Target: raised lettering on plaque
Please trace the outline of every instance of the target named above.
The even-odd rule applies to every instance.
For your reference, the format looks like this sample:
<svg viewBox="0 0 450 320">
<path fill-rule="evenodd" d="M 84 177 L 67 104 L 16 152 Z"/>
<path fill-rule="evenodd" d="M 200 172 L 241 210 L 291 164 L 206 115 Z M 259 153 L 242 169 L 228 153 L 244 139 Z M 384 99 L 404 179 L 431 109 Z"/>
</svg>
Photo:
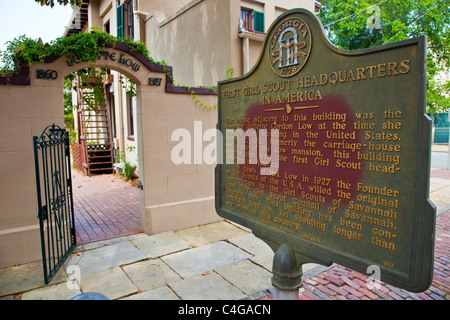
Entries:
<svg viewBox="0 0 450 320">
<path fill-rule="evenodd" d="M 338 263 L 363 273 L 372 265 L 380 266 L 382 281 L 416 292 L 425 290 L 431 284 L 433 267 L 435 207 L 428 199 L 430 152 L 430 120 L 425 114 L 425 38 L 417 38 L 375 48 L 349 52 L 336 48 L 326 39 L 320 21 L 310 12 L 298 9 L 282 14 L 268 31 L 259 61 L 247 75 L 219 83 L 219 128 L 227 140 L 223 147 L 224 162 L 216 167 L 216 209 L 219 215 L 248 227 L 259 237 L 272 245 L 286 244 L 295 251 L 323 264 Z"/>
</svg>

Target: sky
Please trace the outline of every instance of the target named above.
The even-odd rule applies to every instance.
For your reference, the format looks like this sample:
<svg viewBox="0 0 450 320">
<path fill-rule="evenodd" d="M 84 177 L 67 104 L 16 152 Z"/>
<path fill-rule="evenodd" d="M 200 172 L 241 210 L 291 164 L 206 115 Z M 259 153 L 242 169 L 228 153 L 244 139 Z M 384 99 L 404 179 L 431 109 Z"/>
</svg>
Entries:
<svg viewBox="0 0 450 320">
<path fill-rule="evenodd" d="M 65 28 L 69 23 L 70 18 L 72 14 L 72 10 L 71 5 L 63 6 L 56 3 L 53 8 L 41 6 L 33 0 L 0 0 L 0 51 L 5 50 L 7 46 L 5 43 L 12 40 L 17 37 L 24 34 L 28 37 L 34 39 L 42 38 L 44 43 L 49 42 L 63 35 Z"/>
</svg>

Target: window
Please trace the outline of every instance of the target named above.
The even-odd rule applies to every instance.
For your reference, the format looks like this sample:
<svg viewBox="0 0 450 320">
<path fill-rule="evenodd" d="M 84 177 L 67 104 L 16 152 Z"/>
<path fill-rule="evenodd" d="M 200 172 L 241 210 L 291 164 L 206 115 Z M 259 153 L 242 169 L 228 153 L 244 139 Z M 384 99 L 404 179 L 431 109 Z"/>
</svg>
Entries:
<svg viewBox="0 0 450 320">
<path fill-rule="evenodd" d="M 110 34 L 110 21 L 108 20 L 104 25 L 104 32 Z"/>
<path fill-rule="evenodd" d="M 265 13 L 254 10 L 245 8 L 241 8 L 241 29 L 243 29 L 246 31 L 252 31 L 262 33 L 266 32 L 265 31 L 264 16 L 264 14 Z"/>
<path fill-rule="evenodd" d="M 246 9 L 242 9 L 241 12 L 241 27 L 248 31 L 253 30 L 252 15 L 252 10 Z"/>
<path fill-rule="evenodd" d="M 134 1 L 130 0 L 123 3 L 117 7 L 117 37 L 126 38 L 134 38 L 134 30 L 133 7 L 133 2 Z"/>
<path fill-rule="evenodd" d="M 134 118 L 133 101 L 133 97 L 127 93 L 128 115 L 128 140 L 134 140 Z"/>
<path fill-rule="evenodd" d="M 125 8 L 126 12 L 126 36 L 133 39 L 134 37 L 134 28 L 133 9 L 133 1 L 131 0 L 125 3 L 127 8 Z"/>
</svg>

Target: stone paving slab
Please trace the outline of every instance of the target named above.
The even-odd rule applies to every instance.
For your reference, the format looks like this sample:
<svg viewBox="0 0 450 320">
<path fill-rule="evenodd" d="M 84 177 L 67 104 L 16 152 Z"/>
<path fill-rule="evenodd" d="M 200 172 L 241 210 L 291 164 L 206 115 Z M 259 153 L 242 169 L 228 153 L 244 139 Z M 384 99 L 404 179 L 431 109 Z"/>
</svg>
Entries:
<svg viewBox="0 0 450 320">
<path fill-rule="evenodd" d="M 243 260 L 238 262 L 218 268 L 213 270 L 247 295 L 252 295 L 258 292 L 266 290 L 272 286 L 271 282 L 272 274 L 265 269 L 256 265 L 248 260 Z"/>
<path fill-rule="evenodd" d="M 246 295 L 227 281 L 215 273 L 211 271 L 209 274 L 203 275 L 199 275 L 179 281 L 171 285 L 172 290 L 183 300 L 237 300 L 245 298 Z"/>
<path fill-rule="evenodd" d="M 435 205 L 437 214 L 447 211 L 450 207 L 450 188 L 449 179 L 438 177 L 430 177 L 430 199 Z M 441 170 L 446 174 L 448 174 L 449 170 Z M 443 176 L 443 172 L 438 175 Z"/>
<path fill-rule="evenodd" d="M 228 241 L 232 243 L 238 247 L 256 256 L 259 255 L 274 255 L 272 249 L 262 240 L 257 237 L 251 233 L 246 233 L 242 235 L 228 240 Z"/>
<path fill-rule="evenodd" d="M 256 264 L 263 267 L 271 272 L 272 268 L 274 253 L 270 247 L 263 241 L 255 236 L 251 233 L 247 233 L 247 234 L 227 240 L 232 243 L 238 247 L 254 255 L 249 259 Z"/>
<path fill-rule="evenodd" d="M 31 290 L 45 286 L 43 275 L 42 261 L 16 266 L 0 269 L 0 296 L 4 296 Z M 66 281 L 66 273 L 62 268 L 55 276 L 52 281 L 52 284 L 54 284 Z"/>
<path fill-rule="evenodd" d="M 121 242 L 127 241 L 131 241 L 144 237 L 148 237 L 148 235 L 144 233 L 138 233 L 140 234 L 136 234 L 125 236 L 123 236 L 111 239 L 92 242 L 90 243 L 81 244 L 77 244 L 77 245 L 74 250 L 74 253 L 85 252 L 91 250 L 96 249 L 114 244 Z"/>
<path fill-rule="evenodd" d="M 161 259 L 183 278 L 187 278 L 213 270 L 222 266 L 246 259 L 250 258 L 251 255 L 238 248 L 233 245 L 223 241 L 219 241 L 211 244 L 162 257 Z"/>
<path fill-rule="evenodd" d="M 173 253 L 179 251 L 190 248 L 191 246 L 189 243 L 181 238 L 173 232 L 165 232 L 160 234 L 142 237 L 131 241 L 138 249 L 144 253 L 147 258 L 156 258 L 165 255 Z"/>
<path fill-rule="evenodd" d="M 176 234 L 187 241 L 191 244 L 196 247 L 203 246 L 215 242 L 223 240 L 230 239 L 243 235 L 247 234 L 247 232 L 243 230 L 232 224 L 225 221 L 215 223 L 206 225 L 187 229 L 175 232 Z"/>
<path fill-rule="evenodd" d="M 448 187 L 442 188 L 434 192 L 434 195 L 435 197 L 441 199 L 439 200 L 446 203 L 450 203 L 450 186 L 446 186 Z"/>
<path fill-rule="evenodd" d="M 164 263 L 159 259 L 153 260 L 147 260 L 124 266 L 122 268 L 124 271 L 137 287 L 138 287 L 139 291 L 145 292 L 183 279 L 171 269 Z"/>
<path fill-rule="evenodd" d="M 163 286 L 149 291 L 140 293 L 138 294 L 132 295 L 122 299 L 120 300 L 180 300 L 180 298 L 168 287 L 167 286 Z"/>
<path fill-rule="evenodd" d="M 246 234 L 229 240 L 228 241 L 232 243 L 238 247 L 254 255 L 250 260 L 266 269 L 271 272 L 272 268 L 274 253 L 270 247 L 262 240 L 250 233 Z M 303 272 L 305 273 L 319 266 L 318 264 L 310 263 L 303 265 Z"/>
<path fill-rule="evenodd" d="M 447 187 L 449 184 L 447 179 L 445 179 L 434 177 L 436 178 L 431 177 L 430 180 L 430 192 L 433 192 L 440 189 Z"/>
<path fill-rule="evenodd" d="M 262 254 L 254 256 L 248 259 L 250 260 L 256 264 L 263 267 L 267 270 L 271 272 L 273 263 L 273 258 L 274 254 L 272 253 L 273 254 L 268 254 L 262 255 Z"/>
<path fill-rule="evenodd" d="M 95 249 L 86 251 L 80 254 L 74 254 L 69 258 L 65 264 L 66 268 L 71 265 L 79 266 L 82 276 L 92 274 L 100 271 L 141 260 L 145 259 L 147 257 L 129 241 L 121 242 Z"/>
<path fill-rule="evenodd" d="M 64 282 L 59 284 L 47 286 L 34 290 L 22 294 L 21 300 L 69 300 L 77 295 L 82 293 L 80 289 L 75 287 L 71 287 L 69 288 L 66 282 Z"/>
<path fill-rule="evenodd" d="M 82 277 L 80 283 L 81 288 L 84 293 L 89 292 L 94 292 L 103 294 L 110 299 L 116 299 L 130 295 L 139 291 L 136 285 L 131 281 L 123 270 L 119 267 L 114 267 L 116 268 L 109 269 Z"/>
</svg>

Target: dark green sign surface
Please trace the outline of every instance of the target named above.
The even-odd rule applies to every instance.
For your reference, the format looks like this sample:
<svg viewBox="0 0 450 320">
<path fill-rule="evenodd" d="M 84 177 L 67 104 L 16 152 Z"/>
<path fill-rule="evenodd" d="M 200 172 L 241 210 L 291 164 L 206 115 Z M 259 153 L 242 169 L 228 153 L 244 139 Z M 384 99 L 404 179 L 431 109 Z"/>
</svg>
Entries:
<svg viewBox="0 0 450 320">
<path fill-rule="evenodd" d="M 426 38 L 417 38 L 375 48 L 356 51 L 344 51 L 333 46 L 326 38 L 320 21 L 310 12 L 299 9 L 286 12 L 275 21 L 269 30 L 258 62 L 246 76 L 219 82 L 219 118 L 218 127 L 227 143 L 223 144 L 223 163 L 216 166 L 216 209 L 219 215 L 246 226 L 275 249 L 283 244 L 306 258 L 306 262 L 337 263 L 364 273 L 373 265 L 380 266 L 381 280 L 414 292 L 424 291 L 432 282 L 435 220 L 435 206 L 428 200 L 429 184 L 431 124 L 425 113 Z M 245 147 L 233 138 L 240 130 L 247 135 Z"/>
</svg>

